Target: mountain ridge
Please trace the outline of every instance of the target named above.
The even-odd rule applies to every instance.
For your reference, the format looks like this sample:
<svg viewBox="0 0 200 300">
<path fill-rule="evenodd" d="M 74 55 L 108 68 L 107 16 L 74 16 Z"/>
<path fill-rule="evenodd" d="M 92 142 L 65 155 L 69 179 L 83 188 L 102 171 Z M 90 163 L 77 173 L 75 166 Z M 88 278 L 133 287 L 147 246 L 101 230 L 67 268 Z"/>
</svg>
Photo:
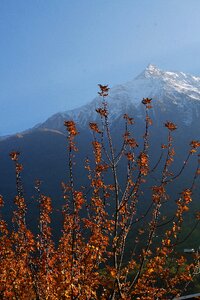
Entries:
<svg viewBox="0 0 200 300">
<path fill-rule="evenodd" d="M 160 69 L 155 65 L 149 64 L 146 69 L 133 79 L 123 84 L 116 85 L 109 90 L 109 94 L 107 98 L 110 115 L 109 116 L 111 123 L 116 120 L 124 113 L 130 113 L 130 110 L 137 114 L 138 117 L 142 117 L 141 110 L 141 99 L 148 97 L 153 99 L 153 104 L 159 105 L 162 111 L 165 111 L 170 104 L 173 104 L 178 109 L 178 113 L 183 114 L 184 122 L 185 126 L 190 126 L 194 118 L 200 118 L 200 77 L 195 76 L 181 72 L 164 71 Z M 58 112 L 52 115 L 43 122 L 36 125 L 32 128 L 16 134 L 3 137 L 0 137 L 0 140 L 6 139 L 16 135 L 24 135 L 36 130 L 54 130 L 62 132 L 64 131 L 63 125 L 65 120 L 73 119 L 79 127 L 86 127 L 90 121 L 98 121 L 98 117 L 95 111 L 101 104 L 101 98 L 98 96 L 86 104 L 74 109 Z"/>
<path fill-rule="evenodd" d="M 191 124 L 193 111 L 196 104 L 200 105 L 200 77 L 193 76 L 182 72 L 163 71 L 154 65 L 149 64 L 143 72 L 132 80 L 123 84 L 119 84 L 111 88 L 107 98 L 110 115 L 110 122 L 115 121 L 123 112 L 130 112 L 130 106 L 137 110 L 138 115 L 140 115 L 140 108 L 141 100 L 147 97 L 152 98 L 161 105 L 166 106 L 166 99 L 179 107 L 182 112 L 185 110 L 186 114 L 185 123 L 187 125 Z M 96 120 L 95 109 L 99 107 L 101 100 L 98 96 L 85 105 L 81 106 L 78 108 L 54 114 L 43 123 L 36 128 L 53 128 L 53 122 L 56 126 L 56 129 L 61 129 L 64 119 L 72 119 L 81 126 L 85 126 L 90 122 L 88 121 Z M 200 117 L 199 110 L 196 111 L 197 117 Z"/>
</svg>

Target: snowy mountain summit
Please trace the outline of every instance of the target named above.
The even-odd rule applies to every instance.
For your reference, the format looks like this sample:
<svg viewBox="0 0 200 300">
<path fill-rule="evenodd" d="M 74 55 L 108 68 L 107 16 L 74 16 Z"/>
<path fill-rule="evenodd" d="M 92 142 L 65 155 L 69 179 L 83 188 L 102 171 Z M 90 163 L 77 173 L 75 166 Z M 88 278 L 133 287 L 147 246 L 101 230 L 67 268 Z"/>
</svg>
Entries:
<svg viewBox="0 0 200 300">
<path fill-rule="evenodd" d="M 168 113 L 168 115 L 176 113 L 182 117 L 183 121 L 186 125 L 190 125 L 195 118 L 200 118 L 200 77 L 197 77 L 181 72 L 162 71 L 157 66 L 150 64 L 143 72 L 134 79 L 124 84 L 120 84 L 113 87 L 109 90 L 109 95 L 107 98 L 110 115 L 110 120 L 114 121 L 120 117 L 123 113 L 127 112 L 130 114 L 132 110 L 137 116 L 141 116 L 141 100 L 148 97 L 153 99 L 153 106 L 154 114 L 159 110 L 164 113 Z M 56 114 L 51 117 L 45 122 L 39 126 L 40 128 L 59 129 L 63 126 L 63 121 L 67 119 L 72 119 L 81 126 L 86 126 L 91 120 L 96 120 L 97 116 L 95 109 L 99 107 L 101 101 L 100 97 L 96 97 L 93 101 L 79 108 Z"/>
<path fill-rule="evenodd" d="M 146 69 L 141 75 L 136 78 L 139 79 L 148 79 L 152 80 L 152 83 L 160 82 L 161 84 L 160 88 L 163 88 L 165 92 L 170 92 L 172 93 L 176 91 L 177 92 L 186 94 L 192 98 L 197 99 L 195 100 L 200 100 L 200 77 L 196 77 L 182 72 L 176 72 L 162 71 L 155 66 L 150 64 Z"/>
</svg>

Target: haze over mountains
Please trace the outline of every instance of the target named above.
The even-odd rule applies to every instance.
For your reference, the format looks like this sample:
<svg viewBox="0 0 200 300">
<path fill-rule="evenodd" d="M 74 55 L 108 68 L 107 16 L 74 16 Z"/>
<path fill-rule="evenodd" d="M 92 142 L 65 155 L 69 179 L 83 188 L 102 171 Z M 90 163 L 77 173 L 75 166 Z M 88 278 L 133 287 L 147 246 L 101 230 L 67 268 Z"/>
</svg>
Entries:
<svg viewBox="0 0 200 300">
<path fill-rule="evenodd" d="M 145 127 L 144 122 L 145 117 L 144 110 L 141 100 L 146 97 L 151 98 L 153 107 L 150 111 L 150 115 L 153 120 L 153 125 L 150 131 L 150 140 L 153 147 L 157 146 L 160 150 L 160 144 L 166 140 L 166 130 L 163 125 L 164 122 L 171 121 L 177 124 L 178 128 L 175 133 L 176 149 L 179 157 L 177 165 L 183 162 L 190 140 L 200 140 L 200 77 L 197 77 L 179 72 L 162 71 L 153 65 L 149 65 L 143 72 L 134 79 L 124 84 L 118 85 L 110 89 L 108 98 L 109 120 L 114 138 L 114 143 L 118 148 L 122 140 L 123 128 L 123 121 L 122 114 L 127 113 L 136 120 L 133 129 L 133 134 L 136 139 L 140 140 L 144 132 Z M 43 189 L 56 199 L 61 194 L 60 183 L 66 180 L 67 174 L 66 147 L 66 138 L 65 129 L 63 125 L 65 120 L 69 120 L 73 119 L 77 124 L 78 129 L 80 133 L 77 138 L 77 143 L 80 150 L 77 156 L 77 179 L 84 183 L 83 169 L 80 167 L 85 157 L 90 154 L 89 147 L 92 137 L 88 127 L 89 122 L 94 121 L 99 121 L 98 115 L 94 110 L 100 106 L 101 101 L 100 97 L 96 97 L 95 99 L 80 108 L 55 114 L 49 118 L 44 122 L 25 132 L 8 137 L 0 141 L 0 160 L 1 164 L 0 173 L 0 187 L 1 193 L 7 197 L 10 202 L 15 194 L 15 177 L 13 165 L 9 158 L 10 151 L 16 150 L 21 152 L 21 160 L 24 166 L 23 179 L 26 194 L 30 196 L 34 193 L 34 180 L 39 178 L 44 182 Z M 184 183 L 189 187 L 189 175 L 195 166 L 195 162 L 193 162 L 187 172 Z M 155 160 L 157 152 L 153 149 L 152 159 Z"/>
</svg>

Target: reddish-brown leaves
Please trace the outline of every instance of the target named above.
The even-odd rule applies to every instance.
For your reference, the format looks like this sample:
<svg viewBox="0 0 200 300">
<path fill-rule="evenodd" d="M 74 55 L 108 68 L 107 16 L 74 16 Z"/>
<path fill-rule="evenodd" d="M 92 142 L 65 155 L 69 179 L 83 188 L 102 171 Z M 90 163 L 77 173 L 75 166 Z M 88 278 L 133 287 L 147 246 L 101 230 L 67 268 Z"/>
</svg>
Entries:
<svg viewBox="0 0 200 300">
<path fill-rule="evenodd" d="M 127 138 L 126 140 L 125 138 L 125 143 L 131 147 L 132 148 L 138 147 L 138 144 L 134 138 Z"/>
<path fill-rule="evenodd" d="M 197 152 L 197 148 L 199 148 L 200 146 L 200 142 L 195 140 L 194 140 L 190 142 L 190 145 L 192 149 L 191 148 L 190 153 L 196 153 Z"/>
<path fill-rule="evenodd" d="M 10 153 L 10 156 L 13 161 L 17 161 L 19 157 L 20 153 L 21 152 L 15 151 L 14 151 Z"/>
<path fill-rule="evenodd" d="M 104 97 L 108 96 L 108 93 L 109 89 L 108 85 L 102 85 L 100 84 L 98 85 L 100 89 L 100 92 L 98 92 L 99 95 Z"/>
<path fill-rule="evenodd" d="M 192 196 L 191 198 L 192 194 L 192 191 L 189 189 L 185 189 L 181 194 L 183 198 L 184 199 L 186 204 L 190 203 L 192 200 Z"/>
<path fill-rule="evenodd" d="M 1 194 L 0 196 L 0 206 L 1 208 L 4 204 L 3 196 Z"/>
<path fill-rule="evenodd" d="M 162 198 L 165 198 L 165 189 L 163 185 L 159 186 L 153 186 L 152 189 L 153 193 L 152 198 L 153 202 L 158 203 L 160 202 Z"/>
<path fill-rule="evenodd" d="M 70 135 L 75 136 L 79 133 L 78 132 L 76 128 L 75 122 L 73 121 L 65 121 L 64 124 L 65 127 L 66 125 L 67 131 L 68 131 Z"/>
<path fill-rule="evenodd" d="M 135 124 L 134 123 L 134 119 L 133 118 L 128 116 L 128 114 L 124 114 L 123 118 L 126 120 L 129 125 Z"/>
<path fill-rule="evenodd" d="M 89 125 L 90 129 L 98 133 L 102 133 L 101 132 L 99 129 L 97 124 L 95 123 L 91 123 L 93 122 L 89 123 Z"/>
<path fill-rule="evenodd" d="M 194 140 L 190 142 L 190 144 L 192 148 L 196 148 L 200 147 L 200 141 Z"/>
<path fill-rule="evenodd" d="M 177 129 L 177 126 L 173 123 L 168 121 L 168 122 L 165 123 L 165 127 L 169 129 L 171 131 L 173 131 Z"/>
<path fill-rule="evenodd" d="M 96 163 L 100 163 L 101 161 L 102 151 L 102 147 L 101 143 L 97 141 L 93 141 L 92 143 L 95 155 L 95 159 Z"/>
<path fill-rule="evenodd" d="M 74 194 L 75 204 L 77 209 L 80 210 L 82 207 L 85 201 L 84 197 L 82 192 L 78 191 L 75 191 Z"/>
<path fill-rule="evenodd" d="M 107 109 L 103 108 L 100 108 L 96 109 L 96 112 L 99 114 L 101 115 L 99 116 L 106 117 L 108 116 L 108 113 Z"/>
<path fill-rule="evenodd" d="M 148 155 L 146 153 L 142 152 L 141 152 L 139 157 L 138 160 L 138 166 L 139 164 L 141 174 L 145 176 L 148 174 L 149 168 L 148 161 L 149 163 Z"/>
<path fill-rule="evenodd" d="M 150 98 L 143 98 L 142 103 L 142 104 L 147 105 L 151 103 L 152 101 L 152 99 Z"/>
<path fill-rule="evenodd" d="M 134 154 L 130 152 L 129 152 L 125 154 L 128 160 L 130 161 L 134 161 Z"/>
</svg>

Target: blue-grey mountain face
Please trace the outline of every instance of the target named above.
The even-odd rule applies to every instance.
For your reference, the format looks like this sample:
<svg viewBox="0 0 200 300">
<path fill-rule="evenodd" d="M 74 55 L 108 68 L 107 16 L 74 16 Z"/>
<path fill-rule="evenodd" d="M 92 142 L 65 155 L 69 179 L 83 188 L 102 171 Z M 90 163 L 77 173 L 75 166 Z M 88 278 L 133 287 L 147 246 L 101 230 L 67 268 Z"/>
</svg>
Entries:
<svg viewBox="0 0 200 300">
<path fill-rule="evenodd" d="M 163 123 L 167 121 L 172 121 L 179 127 L 174 134 L 176 145 L 177 158 L 175 162 L 178 168 L 185 158 L 189 143 L 193 139 L 200 140 L 200 77 L 185 74 L 181 72 L 163 72 L 153 65 L 149 65 L 146 70 L 130 82 L 116 86 L 110 89 L 108 98 L 109 120 L 114 140 L 115 147 L 120 149 L 124 126 L 122 115 L 127 112 L 135 121 L 132 131 L 135 138 L 140 142 L 145 129 L 144 118 L 145 120 L 144 105 L 140 104 L 143 98 L 152 98 L 152 108 L 150 111 L 150 115 L 153 120 L 153 124 L 150 129 L 150 140 L 152 164 L 155 162 L 160 150 L 160 144 L 166 141 L 167 130 L 164 127 Z M 34 180 L 40 178 L 43 182 L 43 188 L 44 192 L 52 196 L 55 206 L 59 206 L 59 198 L 62 193 L 60 186 L 61 181 L 66 181 L 68 172 L 67 157 L 67 146 L 64 121 L 73 119 L 77 124 L 80 133 L 77 138 L 77 143 L 80 151 L 77 153 L 76 174 L 76 180 L 81 184 L 86 184 L 83 162 L 85 157 L 93 153 L 89 148 L 92 139 L 92 135 L 88 129 L 89 122 L 93 121 L 100 122 L 99 117 L 95 110 L 101 105 L 101 101 L 100 97 L 96 97 L 93 101 L 77 109 L 55 114 L 41 124 L 36 126 L 30 130 L 6 138 L 0 141 L 0 194 L 4 195 L 8 202 L 7 213 L 9 211 L 15 191 L 15 176 L 14 167 L 9 158 L 10 151 L 16 150 L 21 152 L 21 160 L 24 166 L 23 179 L 25 192 L 28 197 L 34 194 Z M 195 167 L 195 161 L 193 161 L 190 168 L 183 180 L 185 186 L 189 187 L 192 172 Z M 123 172 L 119 175 L 123 178 Z"/>
</svg>

